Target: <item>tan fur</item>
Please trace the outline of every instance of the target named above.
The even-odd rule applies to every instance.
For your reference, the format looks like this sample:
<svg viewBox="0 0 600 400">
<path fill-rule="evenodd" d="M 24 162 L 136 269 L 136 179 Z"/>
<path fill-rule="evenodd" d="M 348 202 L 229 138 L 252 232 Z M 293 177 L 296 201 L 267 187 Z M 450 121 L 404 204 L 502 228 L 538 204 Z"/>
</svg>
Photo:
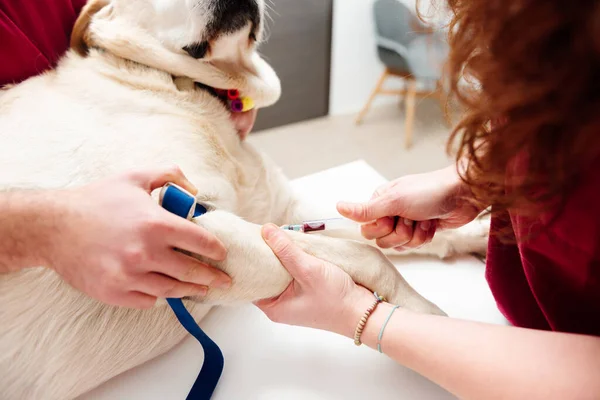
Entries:
<svg viewBox="0 0 600 400">
<path fill-rule="evenodd" d="M 292 279 L 260 237 L 260 224 L 268 222 L 283 224 L 311 217 L 310 210 L 297 202 L 278 168 L 251 146 L 239 140 L 225 108 L 213 97 L 189 84 L 189 79 L 220 87 L 237 87 L 252 95 L 260 106 L 271 104 L 279 97 L 279 83 L 272 69 L 258 56 L 253 47 L 217 61 L 233 66 L 244 65 L 237 74 L 217 70 L 208 60 L 195 60 L 181 53 L 175 46 L 180 35 L 165 37 L 142 26 L 147 20 L 153 27 L 162 19 L 176 19 L 178 8 L 188 4 L 182 0 L 171 0 L 173 8 L 154 15 L 153 0 L 111 0 L 107 6 L 102 1 L 89 3 L 74 35 L 74 50 L 64 57 L 55 71 L 33 78 L 0 94 L 0 187 L 63 188 L 87 183 L 118 172 L 149 165 L 178 164 L 200 191 L 198 199 L 212 203 L 217 209 L 195 220 L 218 236 L 228 248 L 228 259 L 217 266 L 232 276 L 234 284 L 230 291 L 210 290 L 207 298 L 185 301 L 194 316 L 199 322 L 212 305 L 248 302 L 280 294 Z M 53 271 L 40 267 L 0 276 L 0 399 L 71 399 L 97 386 L 103 382 L 172 348 L 186 334 L 163 301 L 146 312 L 105 306 L 68 286 Z M 308 252 L 339 265 L 358 282 L 387 296 L 393 302 L 419 312 L 442 313 L 439 309 L 415 292 L 380 251 L 364 243 L 331 237 L 291 234 L 293 240 Z M 433 243 L 418 252 L 446 256 L 458 252 L 483 251 L 486 229 L 476 225 L 465 230 L 438 235 Z M 212 55 L 247 40 L 248 29 L 213 42 Z M 82 57 L 83 43 L 91 46 Z"/>
<path fill-rule="evenodd" d="M 109 5 L 109 0 L 90 0 L 83 8 L 73 28 L 70 45 L 72 49 L 80 55 L 85 57 L 90 47 L 94 45 L 89 35 L 89 26 L 93 16 L 103 8 Z"/>
</svg>

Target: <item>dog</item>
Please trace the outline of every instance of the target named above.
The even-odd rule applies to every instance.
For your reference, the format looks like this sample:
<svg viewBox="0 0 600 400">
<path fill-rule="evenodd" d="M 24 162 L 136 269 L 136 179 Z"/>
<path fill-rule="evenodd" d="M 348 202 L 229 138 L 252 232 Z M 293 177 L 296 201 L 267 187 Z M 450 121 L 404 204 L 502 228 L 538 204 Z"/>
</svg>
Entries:
<svg viewBox="0 0 600 400">
<path fill-rule="evenodd" d="M 280 294 L 292 280 L 260 236 L 260 224 L 271 222 L 279 225 L 308 219 L 311 210 L 295 199 L 283 174 L 272 161 L 238 138 L 227 109 L 207 88 L 238 89 L 260 108 L 274 104 L 280 96 L 280 84 L 276 73 L 260 56 L 256 48 L 264 36 L 265 0 L 91 0 L 83 10 L 73 32 L 71 47 L 56 69 L 0 91 L 0 185 L 4 188 L 65 188 L 80 185 L 139 166 L 177 164 L 200 191 L 197 198 L 210 212 L 193 220 L 219 237 L 228 250 L 227 260 L 212 264 L 229 274 L 234 282 L 229 290 L 210 289 L 206 297 L 185 299 L 186 305 L 197 322 L 214 306 L 256 301 Z M 163 300 L 147 311 L 107 306 L 70 287 L 54 272 L 42 266 L 0 276 L 0 399 L 73 399 L 117 375 L 166 352 L 187 335 Z M 340 266 L 360 284 L 385 296 L 389 301 L 417 312 L 443 315 L 442 311 L 411 288 L 381 251 L 357 237 L 348 239 L 288 232 L 294 241 L 309 253 Z M 456 231 L 440 232 L 430 244 L 415 252 L 443 257 L 458 253 L 485 252 L 487 232 L 483 224 Z"/>
</svg>

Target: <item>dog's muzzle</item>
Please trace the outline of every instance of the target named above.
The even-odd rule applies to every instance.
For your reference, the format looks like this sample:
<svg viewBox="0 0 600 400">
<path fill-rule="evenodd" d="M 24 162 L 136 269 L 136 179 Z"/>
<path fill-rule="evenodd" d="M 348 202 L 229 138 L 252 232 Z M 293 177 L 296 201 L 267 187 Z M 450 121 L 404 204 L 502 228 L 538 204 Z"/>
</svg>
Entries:
<svg viewBox="0 0 600 400">
<path fill-rule="evenodd" d="M 257 0 L 215 0 L 212 18 L 208 25 L 209 37 L 215 37 L 221 34 L 233 33 L 247 26 L 249 21 L 252 25 L 252 29 L 251 33 L 255 34 L 261 22 L 261 14 Z"/>
</svg>

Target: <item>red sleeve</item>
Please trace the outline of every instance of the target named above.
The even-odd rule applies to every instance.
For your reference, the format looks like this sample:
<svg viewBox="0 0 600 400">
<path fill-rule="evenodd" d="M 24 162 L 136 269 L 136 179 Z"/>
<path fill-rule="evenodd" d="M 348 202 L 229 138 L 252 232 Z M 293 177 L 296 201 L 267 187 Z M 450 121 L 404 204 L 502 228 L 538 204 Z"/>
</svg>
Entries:
<svg viewBox="0 0 600 400">
<path fill-rule="evenodd" d="M 521 215 L 513 210 L 503 215 L 495 215 L 492 219 L 492 231 L 511 232 L 516 242 L 503 243 L 492 235 L 488 248 L 486 276 L 499 308 L 512 324 L 523 327 L 593 335 L 600 336 L 600 159 L 598 159 L 575 179 L 560 208 L 529 216 Z M 509 165 L 506 175 L 512 179 L 527 174 L 528 157 L 526 153 L 520 153 Z"/>
<path fill-rule="evenodd" d="M 0 0 L 0 74 L 0 86 L 10 83 L 17 83 L 53 67 L 69 46 L 71 30 L 81 9 L 87 0 Z"/>
<path fill-rule="evenodd" d="M 595 335 L 600 335 L 600 162 L 596 162 L 576 183 L 576 187 L 570 192 L 562 210 L 554 219 L 551 212 L 538 218 L 529 218 L 513 215 L 512 221 L 517 238 L 520 243 L 518 247 L 526 280 L 538 306 L 552 330 Z M 531 239 L 526 238 L 530 233 Z"/>
</svg>

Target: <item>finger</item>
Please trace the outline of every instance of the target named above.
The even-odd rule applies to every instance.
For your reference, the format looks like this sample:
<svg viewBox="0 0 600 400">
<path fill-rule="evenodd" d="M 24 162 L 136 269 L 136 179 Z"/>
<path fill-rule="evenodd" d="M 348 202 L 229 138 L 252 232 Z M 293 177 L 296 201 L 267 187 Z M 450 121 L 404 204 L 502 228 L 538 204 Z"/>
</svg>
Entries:
<svg viewBox="0 0 600 400">
<path fill-rule="evenodd" d="M 270 299 L 260 300 L 254 303 L 270 320 L 275 322 L 275 316 L 278 311 L 281 307 L 281 305 L 277 298 L 273 298 L 275 299 Z"/>
<path fill-rule="evenodd" d="M 137 309 L 147 309 L 151 308 L 155 305 L 157 298 L 153 296 L 135 291 L 131 291 L 133 292 L 128 292 L 124 295 L 118 298 L 118 305 L 122 307 L 132 308 Z"/>
<path fill-rule="evenodd" d="M 431 226 L 429 229 L 427 233 L 426 239 L 424 241 L 422 245 L 424 245 L 430 243 L 435 235 L 436 231 L 437 231 L 438 221 L 436 220 L 432 222 Z M 394 250 L 401 252 L 408 250 L 410 248 L 407 246 L 399 246 L 394 248 Z"/>
<path fill-rule="evenodd" d="M 264 299 L 260 300 L 254 302 L 255 307 L 256 306 L 264 312 L 271 307 L 277 302 L 278 298 L 279 297 L 275 297 L 275 298 Z"/>
<path fill-rule="evenodd" d="M 437 220 L 433 220 L 432 222 L 431 220 L 431 225 L 427 233 L 426 239 L 422 245 L 422 246 L 432 242 L 430 241 L 432 241 L 437 229 L 438 223 L 438 221 Z"/>
<path fill-rule="evenodd" d="M 297 294 L 294 291 L 294 282 L 292 282 L 281 295 L 275 298 L 256 301 L 254 304 L 271 320 L 275 322 L 284 322 L 295 315 L 299 313 L 298 306 L 298 301 L 302 302 L 302 300 L 297 298 Z"/>
<path fill-rule="evenodd" d="M 433 221 L 432 220 L 432 225 L 429 230 L 427 238 L 425 242 L 426 243 L 430 243 L 433 239 L 437 230 L 438 222 L 437 220 Z"/>
<path fill-rule="evenodd" d="M 158 273 L 150 273 L 142 276 L 136 282 L 136 288 L 139 292 L 159 298 L 182 298 L 188 296 L 205 296 L 207 292 L 208 287 L 180 281 Z"/>
<path fill-rule="evenodd" d="M 294 299 L 298 297 L 301 291 L 300 286 L 296 280 L 292 280 L 283 292 L 278 295 L 274 297 L 265 299 L 261 299 L 253 303 L 263 310 L 283 303 L 288 303 Z"/>
<path fill-rule="evenodd" d="M 277 296 L 272 298 L 262 299 L 254 302 L 255 305 L 264 312 L 280 303 L 280 299 L 287 297 L 286 294 L 293 290 L 292 288 L 293 280 L 288 286 L 281 294 Z"/>
<path fill-rule="evenodd" d="M 337 205 L 337 211 L 345 217 L 361 223 L 371 222 L 377 219 L 384 217 L 402 214 L 401 210 L 398 210 L 394 200 L 391 197 L 382 195 L 375 198 L 365 203 L 361 203 L 339 202 Z"/>
<path fill-rule="evenodd" d="M 221 241 L 214 235 L 202 227 L 192 222 L 176 216 L 165 211 L 165 217 L 168 222 L 167 226 L 170 228 L 166 238 L 169 244 L 177 248 L 188 251 L 192 253 L 204 256 L 216 261 L 223 261 L 226 257 L 227 252 L 225 247 Z"/>
<path fill-rule="evenodd" d="M 276 226 L 272 224 L 268 224 L 262 227 L 262 234 L 265 241 L 294 279 L 301 280 L 306 276 L 310 266 L 315 264 L 314 258 L 306 253 L 292 242 L 288 235 Z"/>
<path fill-rule="evenodd" d="M 414 225 L 413 221 L 405 218 L 399 218 L 396 224 L 392 233 L 382 238 L 377 239 L 376 243 L 379 247 L 384 248 L 390 248 L 404 245 L 407 243 L 409 243 L 414 236 Z"/>
<path fill-rule="evenodd" d="M 133 179 L 146 189 L 149 192 L 161 187 L 168 183 L 173 183 L 179 186 L 194 195 L 196 195 L 198 191 L 196 187 L 189 181 L 178 166 L 173 166 L 169 167 L 162 167 L 133 173 Z"/>
<path fill-rule="evenodd" d="M 369 240 L 371 240 L 385 237 L 393 232 L 395 227 L 395 219 L 391 217 L 378 218 L 375 222 L 362 225 L 361 230 L 362 236 Z"/>
<path fill-rule="evenodd" d="M 407 249 L 409 248 L 413 249 L 421 247 L 422 245 L 426 243 L 429 236 L 429 231 L 431 227 L 433 222 L 429 220 L 425 221 L 420 221 L 415 224 L 414 232 L 410 241 L 401 246 Z"/>
<path fill-rule="evenodd" d="M 160 262 L 159 267 L 155 272 L 159 272 L 165 275 L 176 279 L 179 281 L 198 285 L 207 286 L 223 289 L 229 288 L 232 282 L 231 278 L 226 274 L 218 269 L 208 265 L 194 258 L 174 250 L 173 250 L 165 260 Z"/>
</svg>

